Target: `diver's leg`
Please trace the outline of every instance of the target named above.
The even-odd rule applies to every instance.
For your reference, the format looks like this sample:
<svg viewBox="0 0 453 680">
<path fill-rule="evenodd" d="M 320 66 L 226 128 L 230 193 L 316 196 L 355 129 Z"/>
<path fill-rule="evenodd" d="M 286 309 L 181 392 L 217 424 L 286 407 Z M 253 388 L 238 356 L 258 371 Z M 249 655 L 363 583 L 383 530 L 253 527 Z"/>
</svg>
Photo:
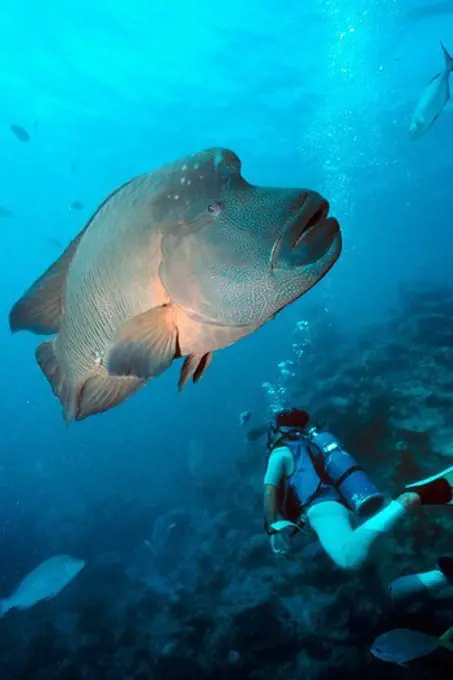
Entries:
<svg viewBox="0 0 453 680">
<path fill-rule="evenodd" d="M 377 538 L 395 525 L 398 520 L 406 514 L 407 507 L 412 504 L 419 504 L 418 495 L 406 494 L 397 501 L 393 501 L 369 520 L 356 529 L 352 528 L 350 511 L 341 503 L 334 501 L 319 502 L 307 510 L 307 517 L 312 527 L 317 534 L 322 546 L 326 552 L 341 569 L 357 569 L 365 562 L 372 544 Z"/>
<path fill-rule="evenodd" d="M 363 558 L 363 562 L 370 547 L 379 534 L 389 531 L 408 510 L 423 505 L 438 505 L 453 504 L 453 465 L 445 470 L 427 479 L 406 486 L 407 491 L 400 495 L 396 500 L 391 502 L 379 512 L 361 525 L 354 533 L 350 540 L 349 550 L 354 554 L 355 549 Z M 431 575 L 430 579 L 435 582 L 438 575 Z M 357 542 L 362 545 L 362 552 L 356 545 Z M 360 566 L 360 561 L 352 566 Z"/>
<path fill-rule="evenodd" d="M 453 504 L 453 465 L 439 474 L 406 487 L 408 491 L 400 495 L 397 500 L 391 502 L 379 512 L 354 530 L 351 524 L 349 511 L 340 503 L 335 501 L 325 501 L 317 503 L 310 507 L 307 512 L 308 519 L 326 552 L 340 568 L 353 569 L 360 567 L 366 559 L 371 546 L 379 536 L 387 532 L 412 508 L 422 505 L 432 505 Z"/>
<path fill-rule="evenodd" d="M 389 595 L 395 599 L 401 599 L 406 597 L 428 592 L 435 592 L 443 589 L 449 586 L 453 586 L 453 557 L 441 557 L 438 561 L 438 569 L 427 572 L 423 572 L 399 577 L 392 581 L 388 589 Z"/>
<path fill-rule="evenodd" d="M 307 518 L 311 527 L 315 531 L 322 546 L 325 551 L 338 567 L 345 569 L 349 569 L 354 568 L 356 562 L 361 561 L 362 556 L 357 553 L 353 555 L 350 549 L 351 539 L 355 533 L 354 529 L 351 522 L 351 513 L 342 503 L 335 501 L 324 501 L 317 503 L 309 508 L 307 512 Z"/>
</svg>

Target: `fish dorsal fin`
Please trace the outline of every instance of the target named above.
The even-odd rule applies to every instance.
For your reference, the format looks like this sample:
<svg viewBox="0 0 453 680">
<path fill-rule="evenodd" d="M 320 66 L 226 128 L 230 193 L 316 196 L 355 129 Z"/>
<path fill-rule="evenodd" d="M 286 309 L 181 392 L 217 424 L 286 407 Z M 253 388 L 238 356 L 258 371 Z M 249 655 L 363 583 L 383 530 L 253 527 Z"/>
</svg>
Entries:
<svg viewBox="0 0 453 680">
<path fill-rule="evenodd" d="M 11 309 L 9 317 L 10 328 L 12 332 L 27 330 L 39 334 L 52 334 L 58 332 L 64 309 L 64 299 L 66 279 L 69 267 L 83 236 L 99 214 L 113 197 L 118 194 L 127 186 L 136 180 L 129 180 L 113 191 L 100 205 L 91 217 L 82 231 L 76 236 L 63 253 L 26 292 Z"/>
<path fill-rule="evenodd" d="M 440 41 L 441 47 L 444 55 L 445 61 L 445 66 L 447 73 L 449 73 L 453 71 L 453 58 L 448 51 L 442 41 Z"/>
<path fill-rule="evenodd" d="M 76 236 L 63 253 L 46 271 L 41 277 L 37 279 L 12 308 L 9 315 L 10 328 L 13 333 L 22 330 L 28 330 L 37 334 L 52 334 L 58 332 L 63 314 L 64 308 L 64 296 L 67 273 L 78 246 L 85 232 L 86 228 Z"/>
</svg>

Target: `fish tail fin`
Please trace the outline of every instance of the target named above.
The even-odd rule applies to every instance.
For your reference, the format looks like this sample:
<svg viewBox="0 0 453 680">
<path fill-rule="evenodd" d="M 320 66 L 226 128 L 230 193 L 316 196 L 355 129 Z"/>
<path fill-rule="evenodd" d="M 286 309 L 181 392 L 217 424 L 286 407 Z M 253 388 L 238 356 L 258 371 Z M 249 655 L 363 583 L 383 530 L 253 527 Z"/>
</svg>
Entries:
<svg viewBox="0 0 453 680">
<path fill-rule="evenodd" d="M 453 58 L 448 51 L 444 45 L 441 40 L 440 44 L 445 58 L 446 69 L 449 73 L 453 71 Z"/>
<path fill-rule="evenodd" d="M 1 618 L 13 607 L 11 607 L 9 599 L 0 599 L 0 618 Z"/>
<path fill-rule="evenodd" d="M 38 364 L 44 374 L 50 385 L 53 393 L 59 400 L 63 407 L 64 413 L 65 424 L 69 424 L 75 416 L 76 408 L 76 392 L 68 382 L 55 354 L 55 345 L 54 340 L 48 340 L 40 344 L 35 351 L 35 357 Z"/>
<path fill-rule="evenodd" d="M 452 625 L 445 633 L 439 637 L 439 642 L 441 646 L 453 652 L 453 627 Z"/>
</svg>

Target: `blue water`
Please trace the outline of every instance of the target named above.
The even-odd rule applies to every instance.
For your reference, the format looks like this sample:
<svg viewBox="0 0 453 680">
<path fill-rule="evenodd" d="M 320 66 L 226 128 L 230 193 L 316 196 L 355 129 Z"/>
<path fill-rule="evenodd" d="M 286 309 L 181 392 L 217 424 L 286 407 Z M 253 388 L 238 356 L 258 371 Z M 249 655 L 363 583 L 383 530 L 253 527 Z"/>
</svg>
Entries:
<svg viewBox="0 0 453 680">
<path fill-rule="evenodd" d="M 202 458 L 201 470 L 219 480 L 231 473 L 233 457 L 247 450 L 238 420 L 240 412 L 250 408 L 259 420 L 269 416 L 270 398 L 263 383 L 278 384 L 281 378 L 280 362 L 293 358 L 295 326 L 321 310 L 325 324 L 333 323 L 353 337 L 370 324 L 383 322 L 397 306 L 400 284 L 450 284 L 452 255 L 453 104 L 448 105 L 427 135 L 414 143 L 407 132 L 413 109 L 426 84 L 444 65 L 439 39 L 453 51 L 453 5 L 447 2 L 343 0 L 230 1 L 219 3 L 200 1 L 163 3 L 143 0 L 33 2 L 20 0 L 3 6 L 0 15 L 0 178 L 0 204 L 15 212 L 13 218 L 0 220 L 3 261 L 0 306 L 3 387 L 0 448 L 0 588 L 7 593 L 26 572 L 47 556 L 74 548 L 94 527 L 108 537 L 108 550 L 121 550 L 114 507 L 129 507 L 133 522 L 140 520 L 140 541 L 153 531 L 147 513 L 152 505 L 184 506 L 193 480 L 190 461 Z M 202 382 L 176 394 L 178 364 L 117 409 L 65 428 L 59 406 L 33 357 L 37 338 L 25 333 L 12 337 L 8 328 L 8 310 L 28 286 L 60 254 L 59 246 L 73 238 L 106 195 L 127 179 L 179 157 L 214 145 L 232 148 L 242 159 L 244 177 L 252 183 L 315 188 L 328 198 L 343 230 L 344 249 L 339 262 L 318 286 L 258 332 L 217 355 Z M 25 127 L 32 139 L 24 144 L 11 133 L 11 123 Z M 74 200 L 83 201 L 83 211 L 69 210 Z M 121 510 L 122 536 L 129 523 Z M 102 522 L 94 511 L 105 503 Z"/>
</svg>

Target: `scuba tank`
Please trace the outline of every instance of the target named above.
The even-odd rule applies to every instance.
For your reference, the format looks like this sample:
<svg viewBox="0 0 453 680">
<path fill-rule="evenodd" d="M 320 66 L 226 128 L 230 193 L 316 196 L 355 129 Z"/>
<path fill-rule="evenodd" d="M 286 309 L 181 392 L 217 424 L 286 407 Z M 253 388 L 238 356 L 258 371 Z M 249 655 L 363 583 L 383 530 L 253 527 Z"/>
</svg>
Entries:
<svg viewBox="0 0 453 680">
<path fill-rule="evenodd" d="M 365 518 L 379 512 L 387 501 L 387 497 L 381 493 L 348 452 L 344 451 L 334 436 L 327 432 L 319 432 L 316 427 L 311 427 L 307 432 L 306 436 L 313 445 L 322 455 L 323 476 L 326 482 L 334 486 L 350 507 L 359 517 Z"/>
</svg>

